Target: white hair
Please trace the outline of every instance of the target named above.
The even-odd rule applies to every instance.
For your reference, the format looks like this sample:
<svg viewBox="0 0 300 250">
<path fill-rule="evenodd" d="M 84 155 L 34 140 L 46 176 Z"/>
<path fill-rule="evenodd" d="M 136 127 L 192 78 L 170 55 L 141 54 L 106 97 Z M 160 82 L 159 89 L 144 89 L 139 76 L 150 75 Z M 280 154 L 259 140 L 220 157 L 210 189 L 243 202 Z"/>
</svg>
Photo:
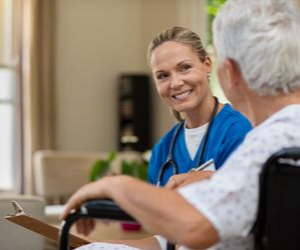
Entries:
<svg viewBox="0 0 300 250">
<path fill-rule="evenodd" d="M 228 0 L 221 9 L 214 21 L 213 29 L 214 39 L 214 43 L 217 53 L 219 61 L 222 65 L 226 59 L 230 59 L 237 63 L 250 89 L 262 95 L 275 95 L 279 93 L 286 93 L 294 91 L 300 87 L 300 15 L 298 11 L 291 1 L 287 0 Z"/>
</svg>

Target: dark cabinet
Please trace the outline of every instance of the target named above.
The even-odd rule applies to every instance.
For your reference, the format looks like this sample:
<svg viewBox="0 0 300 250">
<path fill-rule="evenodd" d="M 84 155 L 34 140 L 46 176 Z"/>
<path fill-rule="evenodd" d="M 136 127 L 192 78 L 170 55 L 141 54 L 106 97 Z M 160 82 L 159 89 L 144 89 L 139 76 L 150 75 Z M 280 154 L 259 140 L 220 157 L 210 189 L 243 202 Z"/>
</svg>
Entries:
<svg viewBox="0 0 300 250">
<path fill-rule="evenodd" d="M 118 114 L 119 122 L 119 133 L 118 140 L 119 150 L 129 150 L 144 151 L 151 148 L 152 132 L 151 134 L 152 126 L 151 120 L 152 114 L 151 115 L 150 90 L 150 77 L 147 75 L 125 74 L 120 76 L 119 83 L 119 89 L 118 106 L 119 110 Z"/>
</svg>

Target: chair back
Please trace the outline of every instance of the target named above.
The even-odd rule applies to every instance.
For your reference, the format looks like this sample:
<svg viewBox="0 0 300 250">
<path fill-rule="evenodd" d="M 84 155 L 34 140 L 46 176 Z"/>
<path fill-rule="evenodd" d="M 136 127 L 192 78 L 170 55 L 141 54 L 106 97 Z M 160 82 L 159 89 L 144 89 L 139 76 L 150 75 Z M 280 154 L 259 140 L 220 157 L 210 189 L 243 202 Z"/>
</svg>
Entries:
<svg viewBox="0 0 300 250">
<path fill-rule="evenodd" d="M 265 164 L 260 177 L 260 191 L 258 213 L 257 220 L 254 227 L 255 249 L 260 250 L 280 250 L 284 249 L 295 250 L 300 250 L 300 148 L 286 148 L 272 155 Z"/>
<path fill-rule="evenodd" d="M 83 152 L 67 151 L 46 150 L 42 150 L 35 152 L 34 157 L 35 194 L 45 198 L 48 204 L 64 204 L 73 193 L 81 187 L 89 182 L 89 177 L 93 164 L 100 159 L 107 159 L 109 155 L 109 152 Z M 133 160 L 142 161 L 141 153 L 133 151 L 126 151 L 117 153 L 116 159 L 112 162 L 111 171 L 119 173 L 122 160 L 132 161 Z"/>
</svg>

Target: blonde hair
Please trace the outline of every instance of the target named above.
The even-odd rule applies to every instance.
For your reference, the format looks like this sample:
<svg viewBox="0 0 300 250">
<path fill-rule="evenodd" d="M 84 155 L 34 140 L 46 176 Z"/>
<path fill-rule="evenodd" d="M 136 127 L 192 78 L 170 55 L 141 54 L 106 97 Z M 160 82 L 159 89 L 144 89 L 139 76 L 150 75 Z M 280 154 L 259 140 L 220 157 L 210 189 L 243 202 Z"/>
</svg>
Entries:
<svg viewBox="0 0 300 250">
<path fill-rule="evenodd" d="M 187 45 L 197 54 L 200 61 L 203 62 L 205 61 L 208 55 L 208 54 L 203 45 L 200 37 L 194 32 L 186 28 L 176 26 L 165 30 L 159 34 L 154 37 L 150 43 L 148 49 L 148 60 L 149 62 L 152 54 L 152 53 L 157 47 L 166 42 L 172 41 Z M 183 119 L 178 111 L 171 109 L 171 112 L 177 121 L 182 121 Z"/>
</svg>

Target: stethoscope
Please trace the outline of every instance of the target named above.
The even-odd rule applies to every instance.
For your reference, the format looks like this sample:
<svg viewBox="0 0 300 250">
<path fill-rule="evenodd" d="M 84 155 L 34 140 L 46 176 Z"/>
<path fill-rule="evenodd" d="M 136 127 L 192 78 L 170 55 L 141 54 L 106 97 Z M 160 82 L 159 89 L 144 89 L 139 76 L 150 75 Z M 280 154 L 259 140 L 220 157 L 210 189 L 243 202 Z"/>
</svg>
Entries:
<svg viewBox="0 0 300 250">
<path fill-rule="evenodd" d="M 157 186 L 160 186 L 162 178 L 163 175 L 168 166 L 172 166 L 173 170 L 173 175 L 178 174 L 178 166 L 174 160 L 173 157 L 173 152 L 175 145 L 176 141 L 180 131 L 184 124 L 184 121 L 182 121 L 177 128 L 173 136 L 169 150 L 166 162 L 161 166 L 158 176 L 157 182 Z M 201 165 L 202 163 L 205 150 L 208 139 L 209 133 L 215 117 L 219 106 L 219 102 L 217 97 L 214 97 L 215 101 L 215 104 L 209 120 L 208 126 L 204 135 L 203 139 L 201 143 L 201 149 L 197 165 L 197 167 Z"/>
</svg>

